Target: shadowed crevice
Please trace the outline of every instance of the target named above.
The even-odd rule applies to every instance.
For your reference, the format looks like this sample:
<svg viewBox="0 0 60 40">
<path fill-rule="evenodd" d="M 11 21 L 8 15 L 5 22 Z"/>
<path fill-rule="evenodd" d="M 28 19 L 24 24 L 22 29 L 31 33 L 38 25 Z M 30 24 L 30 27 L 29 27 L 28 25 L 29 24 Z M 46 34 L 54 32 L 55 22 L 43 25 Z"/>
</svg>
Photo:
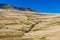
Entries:
<svg viewBox="0 0 60 40">
<path fill-rule="evenodd" d="M 37 24 L 32 24 L 32 25 L 29 30 L 25 31 L 27 33 L 31 31 L 35 26 L 36 25 L 39 23 L 35 23 Z"/>
</svg>

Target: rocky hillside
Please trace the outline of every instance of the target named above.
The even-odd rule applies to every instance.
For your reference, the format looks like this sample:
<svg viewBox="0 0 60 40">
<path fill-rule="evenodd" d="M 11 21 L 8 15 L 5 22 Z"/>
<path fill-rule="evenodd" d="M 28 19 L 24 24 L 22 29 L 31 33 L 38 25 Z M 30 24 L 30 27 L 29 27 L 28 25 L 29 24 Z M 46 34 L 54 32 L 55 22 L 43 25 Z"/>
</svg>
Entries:
<svg viewBox="0 0 60 40">
<path fill-rule="evenodd" d="M 13 9 L 17 10 L 26 11 L 31 11 L 36 12 L 36 11 L 31 9 L 31 8 L 20 7 L 16 7 L 9 4 L 0 4 L 0 9 L 12 9 L 13 11 Z"/>
<path fill-rule="evenodd" d="M 60 40 L 60 15 L 56 14 L 47 14 L 35 12 L 25 11 L 15 10 L 7 9 L 9 10 L 4 9 L 0 9 L 0 40 Z"/>
</svg>

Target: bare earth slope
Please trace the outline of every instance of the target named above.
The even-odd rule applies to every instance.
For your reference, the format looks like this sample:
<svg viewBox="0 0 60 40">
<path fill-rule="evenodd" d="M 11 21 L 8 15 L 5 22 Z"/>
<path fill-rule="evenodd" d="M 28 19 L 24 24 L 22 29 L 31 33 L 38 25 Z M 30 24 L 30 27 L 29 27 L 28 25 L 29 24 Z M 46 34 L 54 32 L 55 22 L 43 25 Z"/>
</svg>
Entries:
<svg viewBox="0 0 60 40">
<path fill-rule="evenodd" d="M 8 10 L 0 9 L 0 40 L 60 40 L 60 15 L 56 14 L 46 14 L 34 12 L 25 11 L 13 10 Z"/>
</svg>

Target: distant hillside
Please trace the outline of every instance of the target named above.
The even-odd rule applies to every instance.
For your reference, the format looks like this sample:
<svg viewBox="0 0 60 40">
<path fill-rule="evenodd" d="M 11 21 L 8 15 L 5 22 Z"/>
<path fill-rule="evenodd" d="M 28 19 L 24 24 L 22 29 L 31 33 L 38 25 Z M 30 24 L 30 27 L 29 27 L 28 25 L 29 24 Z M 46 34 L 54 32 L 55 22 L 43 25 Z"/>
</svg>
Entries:
<svg viewBox="0 0 60 40">
<path fill-rule="evenodd" d="M 3 9 L 13 9 L 25 11 L 34 11 L 34 12 L 36 11 L 31 9 L 31 8 L 19 7 L 15 7 L 11 5 L 7 4 L 0 4 L 0 8 Z"/>
</svg>

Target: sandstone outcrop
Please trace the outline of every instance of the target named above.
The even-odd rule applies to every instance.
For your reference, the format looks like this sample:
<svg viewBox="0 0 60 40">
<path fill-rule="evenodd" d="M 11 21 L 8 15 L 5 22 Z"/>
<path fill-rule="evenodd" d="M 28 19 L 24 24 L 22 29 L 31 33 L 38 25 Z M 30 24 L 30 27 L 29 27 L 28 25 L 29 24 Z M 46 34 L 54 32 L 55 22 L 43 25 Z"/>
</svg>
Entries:
<svg viewBox="0 0 60 40">
<path fill-rule="evenodd" d="M 9 10 L 4 9 L 0 9 L 0 40 L 60 40 L 60 15 L 56 14 L 47 14 L 35 12 L 25 11 L 15 10 L 7 9 Z"/>
</svg>

